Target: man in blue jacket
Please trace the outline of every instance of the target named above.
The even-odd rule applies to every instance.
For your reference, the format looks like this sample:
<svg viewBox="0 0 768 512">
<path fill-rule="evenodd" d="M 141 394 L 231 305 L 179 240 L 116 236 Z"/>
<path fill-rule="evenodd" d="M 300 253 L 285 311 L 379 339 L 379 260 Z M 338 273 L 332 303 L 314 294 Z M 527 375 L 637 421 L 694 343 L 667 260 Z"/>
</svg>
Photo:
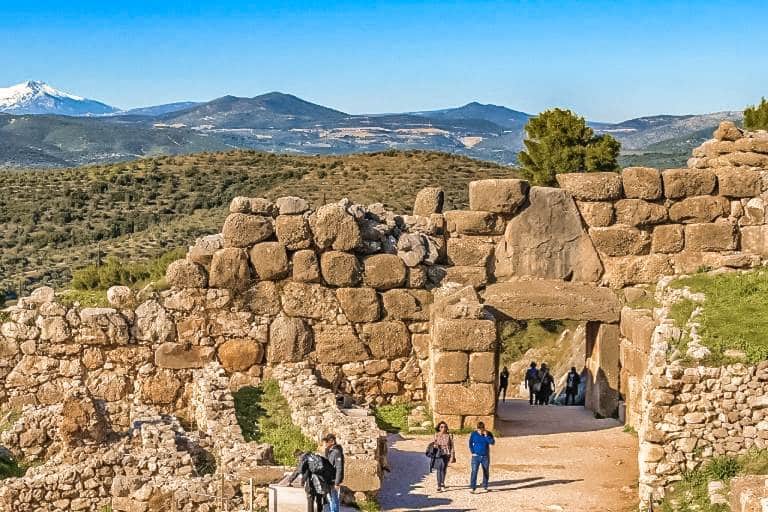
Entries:
<svg viewBox="0 0 768 512">
<path fill-rule="evenodd" d="M 471 472 L 470 485 L 472 494 L 476 492 L 477 482 L 477 475 L 479 467 L 482 467 L 483 473 L 483 480 L 482 485 L 485 493 L 488 489 L 490 459 L 490 445 L 496 444 L 492 433 L 486 430 L 483 422 L 478 422 L 476 430 L 472 432 L 469 438 L 469 447 L 471 455 Z"/>
</svg>

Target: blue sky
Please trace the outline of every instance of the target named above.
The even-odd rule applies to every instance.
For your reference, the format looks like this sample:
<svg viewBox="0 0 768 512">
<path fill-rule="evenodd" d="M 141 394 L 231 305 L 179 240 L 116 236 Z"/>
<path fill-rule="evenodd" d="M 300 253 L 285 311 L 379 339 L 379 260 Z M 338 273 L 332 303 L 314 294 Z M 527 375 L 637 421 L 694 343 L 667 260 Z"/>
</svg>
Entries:
<svg viewBox="0 0 768 512">
<path fill-rule="evenodd" d="M 593 120 L 617 121 L 637 116 L 662 113 L 697 113 L 740 108 L 768 94 L 768 29 L 768 2 L 746 1 L 737 2 L 617 1 L 612 2 L 390 1 L 225 1 L 200 3 L 175 1 L 0 1 L 0 86 L 31 79 L 43 80 L 59 88 L 125 108 L 183 100 L 206 100 L 227 94 L 250 96 L 277 90 L 352 113 L 408 111 L 456 106 L 472 101 L 500 104 L 533 113 L 555 106 L 569 107 Z"/>
</svg>

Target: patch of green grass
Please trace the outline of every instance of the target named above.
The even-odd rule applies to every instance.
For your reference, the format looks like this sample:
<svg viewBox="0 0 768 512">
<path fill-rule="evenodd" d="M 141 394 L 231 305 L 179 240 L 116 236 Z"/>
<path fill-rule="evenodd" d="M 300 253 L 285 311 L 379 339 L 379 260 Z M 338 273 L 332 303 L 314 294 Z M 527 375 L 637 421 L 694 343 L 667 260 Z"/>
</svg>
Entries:
<svg viewBox="0 0 768 512">
<path fill-rule="evenodd" d="M 0 311 L 0 323 L 2 323 L 10 321 L 10 313 L 6 311 Z"/>
<path fill-rule="evenodd" d="M 381 508 L 376 498 L 370 498 L 365 500 L 356 502 L 357 509 L 363 512 L 380 512 Z"/>
<path fill-rule="evenodd" d="M 503 322 L 500 329 L 502 344 L 502 349 L 501 353 L 502 365 L 507 365 L 521 359 L 529 349 L 549 345 L 553 345 L 568 326 L 565 322 L 554 320 L 536 320 L 527 322 L 509 321 Z"/>
<path fill-rule="evenodd" d="M 288 466 L 294 465 L 296 461 L 294 454 L 296 450 L 307 451 L 313 451 L 317 449 L 317 443 L 306 437 L 296 425 L 291 420 L 289 405 L 281 393 L 277 382 L 273 380 L 268 380 L 257 387 L 248 387 L 242 388 L 233 394 L 235 403 L 235 412 L 245 440 L 271 444 L 274 448 L 274 456 L 277 463 Z"/>
<path fill-rule="evenodd" d="M 7 455 L 0 454 L 0 480 L 7 478 L 20 477 L 24 475 L 27 468 L 22 464 L 13 458 Z"/>
<path fill-rule="evenodd" d="M 68 307 L 72 306 L 76 301 L 83 307 L 110 307 L 107 297 L 106 290 L 82 290 L 68 289 L 57 294 L 58 301 Z"/>
<path fill-rule="evenodd" d="M 744 351 L 750 364 L 768 359 L 768 339 L 765 335 L 768 330 L 768 272 L 765 268 L 743 273 L 728 273 L 716 275 L 698 274 L 672 282 L 673 287 L 689 287 L 691 291 L 704 293 L 705 297 L 702 314 L 696 319 L 701 325 L 699 332 L 703 344 L 713 352 L 713 361 L 724 361 L 724 352 L 729 349 Z M 683 316 L 687 320 L 696 305 L 688 301 L 682 301 L 671 308 L 671 315 L 680 326 L 684 325 Z"/>
<path fill-rule="evenodd" d="M 629 425 L 625 425 L 623 428 L 623 432 L 631 435 L 637 438 L 638 434 L 636 430 L 633 426 Z"/>
<path fill-rule="evenodd" d="M 374 414 L 377 426 L 381 429 L 387 432 L 392 433 L 404 432 L 408 430 L 408 426 L 407 419 L 413 406 L 406 404 L 391 404 L 389 405 L 384 405 L 374 408 Z"/>
</svg>

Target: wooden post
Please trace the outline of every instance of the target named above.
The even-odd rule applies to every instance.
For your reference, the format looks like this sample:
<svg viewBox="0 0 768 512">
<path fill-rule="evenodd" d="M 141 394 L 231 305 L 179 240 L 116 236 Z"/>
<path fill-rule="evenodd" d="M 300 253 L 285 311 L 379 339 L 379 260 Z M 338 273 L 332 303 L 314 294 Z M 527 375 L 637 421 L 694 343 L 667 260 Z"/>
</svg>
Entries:
<svg viewBox="0 0 768 512">
<path fill-rule="evenodd" d="M 250 490 L 249 495 L 249 512 L 254 512 L 254 483 L 253 478 L 249 478 L 249 486 Z"/>
</svg>

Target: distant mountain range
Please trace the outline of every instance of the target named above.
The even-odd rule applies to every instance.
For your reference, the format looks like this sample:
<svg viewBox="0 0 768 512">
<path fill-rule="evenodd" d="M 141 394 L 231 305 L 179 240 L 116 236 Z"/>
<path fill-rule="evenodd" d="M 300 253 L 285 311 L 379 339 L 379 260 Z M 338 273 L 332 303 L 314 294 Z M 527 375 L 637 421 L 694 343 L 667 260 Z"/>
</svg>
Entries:
<svg viewBox="0 0 768 512">
<path fill-rule="evenodd" d="M 418 149 L 442 151 L 505 163 L 513 163 L 524 138 L 524 127 L 531 114 L 499 106 L 473 102 L 460 107 L 440 110 L 386 114 L 354 115 L 306 101 L 289 94 L 273 92 L 250 98 L 226 96 L 202 103 L 182 102 L 125 110 L 60 91 L 42 82 L 25 82 L 0 91 L 0 166 L 23 167 L 57 167 L 118 161 L 163 154 L 174 154 L 242 148 L 298 154 L 340 154 L 398 149 Z M 614 124 L 595 122 L 588 123 L 599 133 L 610 133 L 621 142 L 626 161 L 635 165 L 649 162 L 666 166 L 682 165 L 690 150 L 707 138 L 722 119 L 741 121 L 742 112 L 721 112 L 712 114 L 679 116 L 665 115 L 638 118 Z"/>
</svg>

